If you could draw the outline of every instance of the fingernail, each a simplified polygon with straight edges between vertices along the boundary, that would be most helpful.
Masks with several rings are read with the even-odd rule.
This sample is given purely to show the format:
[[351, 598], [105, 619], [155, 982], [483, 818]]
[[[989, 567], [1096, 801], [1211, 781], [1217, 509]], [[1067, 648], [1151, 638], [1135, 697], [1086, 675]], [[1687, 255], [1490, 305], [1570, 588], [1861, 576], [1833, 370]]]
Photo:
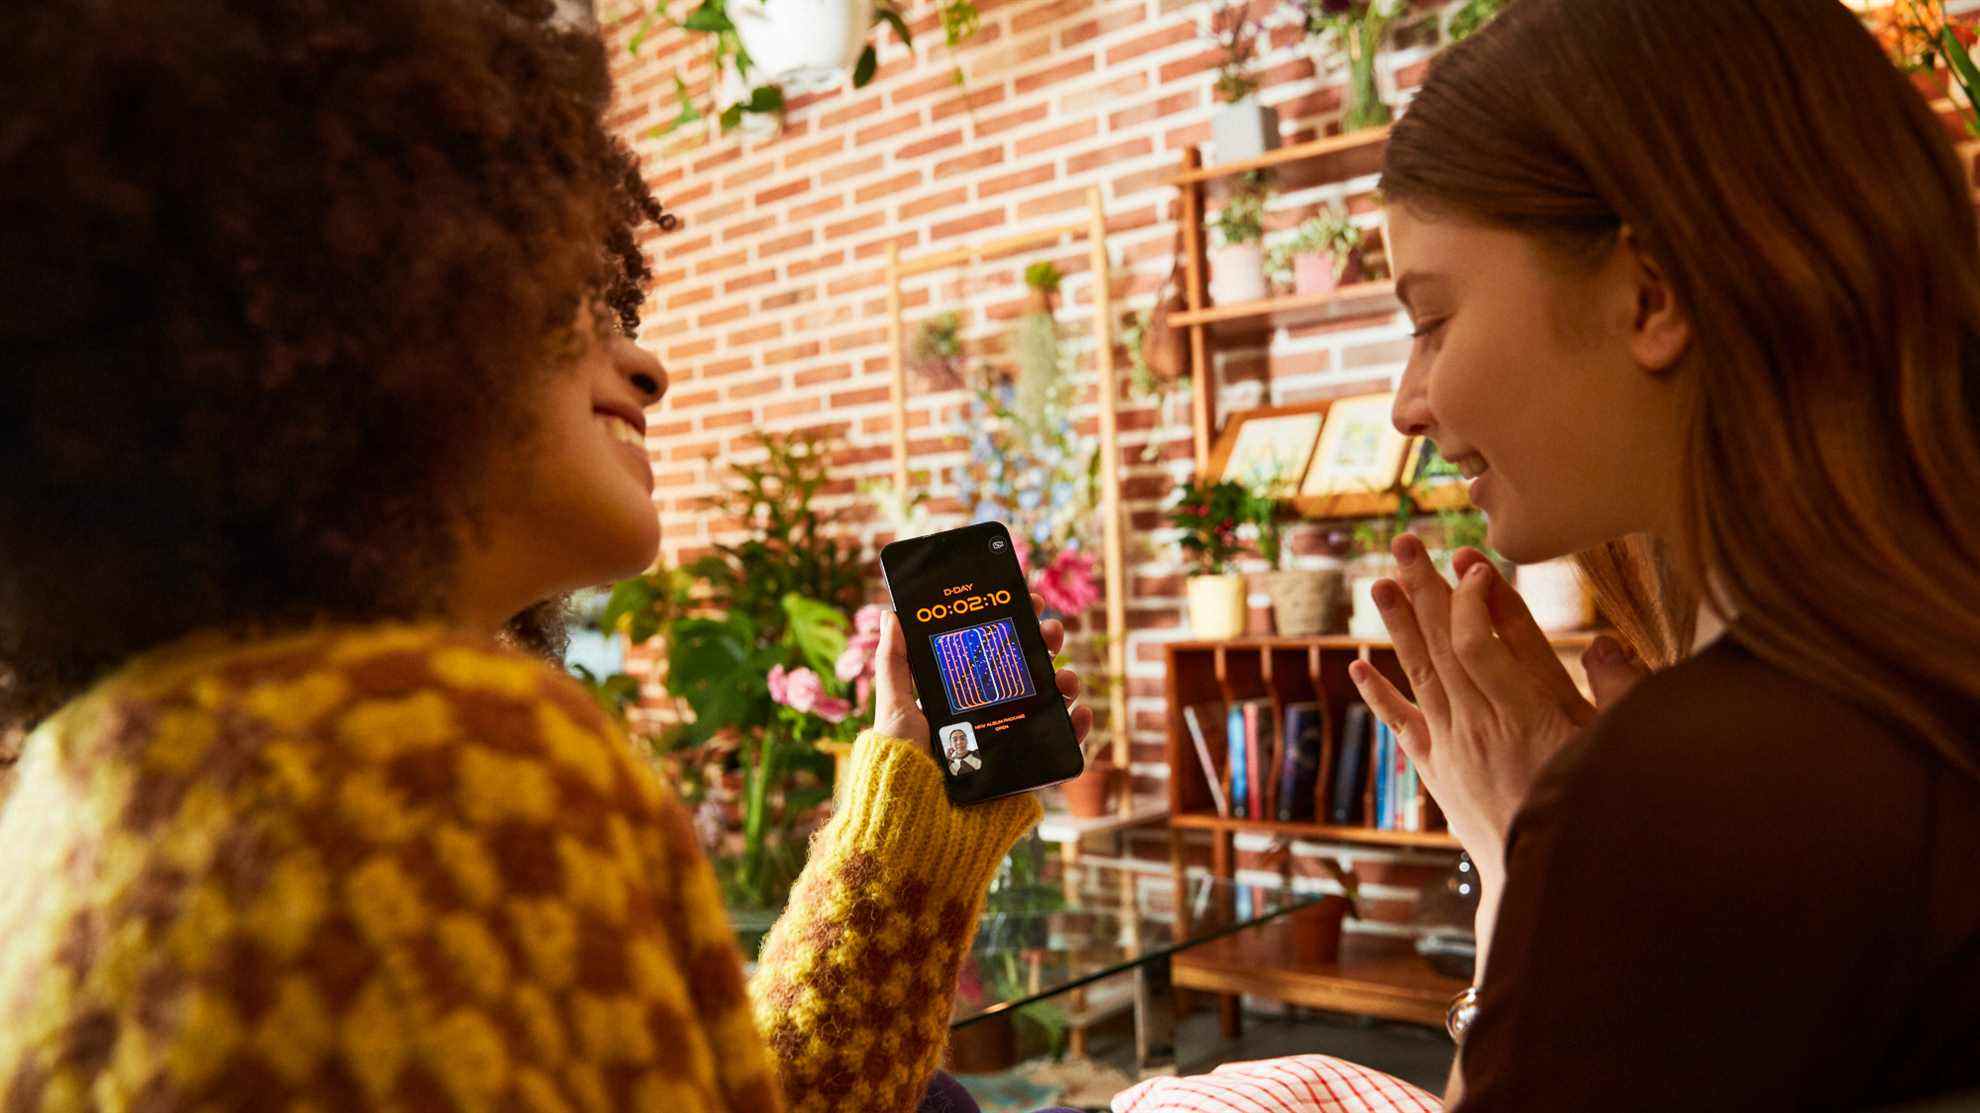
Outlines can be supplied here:
[[1466, 573], [1466, 578], [1475, 583], [1482, 583], [1486, 578], [1488, 568], [1486, 564], [1481, 562], [1472, 566]]
[[1394, 606], [1397, 601], [1397, 587], [1388, 580], [1380, 580], [1372, 587], [1371, 593], [1378, 608], [1387, 609]]
[[1396, 555], [1399, 562], [1405, 566], [1413, 564], [1417, 557], [1417, 541], [1412, 537], [1406, 536], [1400, 539], [1396, 547]]

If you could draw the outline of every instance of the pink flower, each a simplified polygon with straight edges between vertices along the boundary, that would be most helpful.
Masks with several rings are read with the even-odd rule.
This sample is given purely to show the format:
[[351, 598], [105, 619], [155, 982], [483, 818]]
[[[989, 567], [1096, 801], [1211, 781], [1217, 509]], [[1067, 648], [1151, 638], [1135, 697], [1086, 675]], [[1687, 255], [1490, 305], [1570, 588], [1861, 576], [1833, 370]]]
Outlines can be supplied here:
[[889, 608], [879, 604], [867, 604], [859, 609], [854, 616], [855, 633], [861, 635], [871, 635], [877, 639], [882, 630]]
[[832, 723], [841, 722], [851, 712], [851, 704], [844, 699], [826, 694], [822, 679], [810, 668], [801, 668], [787, 671], [780, 665], [771, 669], [771, 690], [773, 699], [801, 713], [814, 714]]
[[1061, 551], [1037, 577], [1033, 587], [1049, 608], [1067, 616], [1077, 615], [1091, 606], [1101, 595], [1094, 573], [1095, 560], [1091, 555], [1075, 548]]
[[835, 675], [841, 683], [851, 683], [860, 677], [871, 673], [879, 642], [879, 634], [858, 633], [849, 638], [847, 645], [835, 664]]
[[1020, 567], [1021, 575], [1028, 579], [1030, 574], [1030, 562], [1031, 548], [1028, 542], [1022, 537], [1013, 537], [1013, 550]]

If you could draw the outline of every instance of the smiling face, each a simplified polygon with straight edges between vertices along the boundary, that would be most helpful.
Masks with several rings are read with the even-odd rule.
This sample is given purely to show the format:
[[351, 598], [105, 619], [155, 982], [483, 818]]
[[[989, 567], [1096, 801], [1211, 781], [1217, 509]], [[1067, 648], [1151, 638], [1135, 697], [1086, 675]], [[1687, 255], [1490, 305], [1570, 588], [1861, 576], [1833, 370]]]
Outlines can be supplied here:
[[470, 625], [492, 629], [523, 608], [558, 594], [637, 574], [650, 565], [658, 551], [661, 530], [651, 500], [654, 481], [645, 441], [646, 410], [660, 402], [669, 384], [659, 360], [616, 332], [596, 337], [582, 318], [576, 331], [587, 347], [573, 363], [545, 376], [529, 406], [535, 428], [508, 456], [491, 464], [487, 515], [466, 541], [455, 590], [457, 616]]
[[1471, 497], [1490, 523], [1487, 543], [1511, 561], [1529, 563], [1569, 554], [1640, 530], [1667, 534], [1674, 522], [1679, 458], [1677, 369], [1690, 333], [1656, 270], [1624, 235], [1592, 259], [1571, 263], [1557, 257], [1531, 236], [1395, 202], [1389, 209], [1389, 235], [1399, 290], [1416, 332], [1392, 416], [1399, 430], [1428, 437], [1472, 480]]

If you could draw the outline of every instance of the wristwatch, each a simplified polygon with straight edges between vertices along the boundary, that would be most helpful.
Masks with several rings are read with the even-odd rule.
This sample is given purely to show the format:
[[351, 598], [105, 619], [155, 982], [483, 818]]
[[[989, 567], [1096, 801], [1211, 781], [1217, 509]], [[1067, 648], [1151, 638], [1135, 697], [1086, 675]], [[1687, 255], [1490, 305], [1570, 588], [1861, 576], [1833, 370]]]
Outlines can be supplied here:
[[1449, 1005], [1446, 1015], [1446, 1028], [1453, 1041], [1461, 1043], [1466, 1032], [1474, 1020], [1478, 1010], [1478, 988], [1474, 984], [1456, 996]]

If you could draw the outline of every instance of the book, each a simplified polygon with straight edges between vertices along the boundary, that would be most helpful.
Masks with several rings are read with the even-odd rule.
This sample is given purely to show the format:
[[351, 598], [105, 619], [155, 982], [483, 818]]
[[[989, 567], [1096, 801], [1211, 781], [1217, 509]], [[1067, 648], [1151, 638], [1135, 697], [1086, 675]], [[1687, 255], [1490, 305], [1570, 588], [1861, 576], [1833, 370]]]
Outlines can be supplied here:
[[1231, 775], [1229, 796], [1232, 816], [1246, 819], [1251, 816], [1248, 786], [1249, 779], [1246, 761], [1247, 751], [1244, 726], [1243, 706], [1234, 704], [1227, 711], [1226, 727], [1228, 758]]
[[1265, 750], [1258, 701], [1249, 699], [1242, 704], [1242, 721], [1247, 774], [1248, 803], [1248, 816], [1261, 819], [1270, 816], [1265, 805], [1266, 787], [1270, 779], [1269, 767], [1261, 759]]
[[1220, 752], [1227, 753], [1224, 735], [1225, 721], [1220, 704], [1206, 704], [1201, 707], [1191, 706], [1184, 707], [1183, 716], [1206, 780], [1210, 795], [1218, 815], [1222, 817], [1230, 817], [1230, 806], [1223, 782], [1225, 774], [1215, 755]]
[[1288, 822], [1307, 821], [1315, 818], [1315, 800], [1324, 736], [1321, 705], [1316, 702], [1289, 703], [1285, 710], [1285, 725], [1281, 733], [1283, 753], [1275, 814], [1279, 820]]
[[1387, 725], [1377, 720], [1374, 729], [1373, 763], [1374, 767], [1374, 807], [1373, 826], [1379, 830], [1392, 830], [1392, 784], [1393, 772], [1392, 741]]
[[1261, 701], [1258, 712], [1261, 734], [1260, 749], [1265, 761], [1264, 768], [1271, 772], [1264, 785], [1265, 793], [1263, 816], [1276, 817], [1279, 811], [1287, 735], [1274, 711], [1274, 705], [1268, 701]]
[[1328, 822], [1337, 825], [1355, 825], [1363, 822], [1363, 793], [1368, 771], [1369, 726], [1372, 718], [1370, 708], [1357, 700], [1346, 705], [1342, 731], [1337, 743], [1333, 780], [1328, 795]]

